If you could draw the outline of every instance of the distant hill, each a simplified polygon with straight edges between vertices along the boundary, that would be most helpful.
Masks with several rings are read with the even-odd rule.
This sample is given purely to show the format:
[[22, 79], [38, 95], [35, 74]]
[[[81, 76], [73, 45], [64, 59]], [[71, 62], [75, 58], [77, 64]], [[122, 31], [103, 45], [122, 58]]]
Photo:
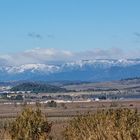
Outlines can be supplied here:
[[59, 87], [51, 85], [45, 84], [36, 83], [32, 82], [28, 82], [30, 83], [23, 83], [13, 87], [12, 89], [11, 87], [11, 91], [29, 91], [37, 93], [53, 93], [62, 92], [66, 92], [68, 91], [64, 88]]
[[130, 80], [128, 81], [133, 80], [140, 80], [140, 77], [131, 77], [133, 78], [129, 78], [121, 79], [121, 81], [127, 81]]
[[95, 82], [87, 83], [75, 84], [77, 83], [73, 84], [67, 85], [62, 86], [62, 87], [67, 89], [68, 90], [83, 91], [104, 91], [111, 90], [109, 91], [117, 90], [130, 89], [128, 90], [132, 89], [136, 89], [140, 91], [140, 78], [138, 77], [133, 77], [135, 78], [130, 78], [118, 80], [111, 81], [101, 82]]

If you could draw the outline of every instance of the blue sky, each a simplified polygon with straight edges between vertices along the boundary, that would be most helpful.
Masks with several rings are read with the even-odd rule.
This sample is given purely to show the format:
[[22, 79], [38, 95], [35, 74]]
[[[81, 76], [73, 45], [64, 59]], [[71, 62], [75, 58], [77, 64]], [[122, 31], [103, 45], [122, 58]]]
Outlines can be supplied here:
[[100, 49], [119, 48], [125, 50], [136, 50], [140, 48], [140, 1], [138, 0], [0, 0], [0, 53], [11, 53], [21, 52], [26, 50], [30, 50], [36, 48], [51, 48], [64, 50], [75, 51], [73, 52], [92, 50], [99, 48]]

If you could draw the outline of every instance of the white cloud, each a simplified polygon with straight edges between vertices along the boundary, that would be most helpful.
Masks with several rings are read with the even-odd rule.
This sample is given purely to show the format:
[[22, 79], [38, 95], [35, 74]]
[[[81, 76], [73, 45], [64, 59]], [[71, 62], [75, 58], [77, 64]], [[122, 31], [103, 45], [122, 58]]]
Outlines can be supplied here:
[[74, 52], [66, 50], [61, 50], [50, 48], [34, 48], [36, 49], [28, 50], [27, 50], [23, 52], [12, 54], [10, 54], [0, 55], [0, 64], [3, 65], [3, 64], [16, 65], [26, 64], [33, 63], [54, 63], [71, 61], [87, 59], [110, 59], [129, 58], [140, 58], [140, 50], [132, 51], [127, 51], [127, 52], [117, 48], [103, 49], [96, 49], [89, 51], [78, 52]]
[[43, 63], [60, 62], [72, 60], [70, 59], [73, 58], [73, 53], [69, 51], [62, 50], [58, 50], [51, 48], [47, 49], [39, 48], [34, 48], [36, 49], [28, 50], [27, 50], [23, 52], [13, 54], [5, 55], [0, 55], [0, 59], [1, 61], [3, 60], [7, 61], [8, 64], [13, 65], [18, 65], [30, 63]]

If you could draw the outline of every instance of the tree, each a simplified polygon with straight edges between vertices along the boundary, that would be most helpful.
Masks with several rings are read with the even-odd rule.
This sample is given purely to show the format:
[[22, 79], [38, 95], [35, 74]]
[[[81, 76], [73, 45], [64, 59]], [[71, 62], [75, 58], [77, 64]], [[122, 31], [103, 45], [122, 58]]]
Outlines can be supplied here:
[[12, 140], [45, 140], [48, 138], [49, 132], [50, 134], [52, 124], [51, 123], [49, 124], [46, 118], [41, 112], [41, 110], [37, 109], [38, 110], [34, 110], [30, 108], [25, 108], [21, 114], [16, 118], [16, 120], [11, 123], [10, 124], [9, 132], [11, 136]]
[[56, 102], [52, 100], [53, 101], [49, 101], [47, 104], [48, 107], [57, 107], [57, 103]]
[[23, 96], [21, 95], [17, 95], [15, 98], [15, 100], [23, 100]]

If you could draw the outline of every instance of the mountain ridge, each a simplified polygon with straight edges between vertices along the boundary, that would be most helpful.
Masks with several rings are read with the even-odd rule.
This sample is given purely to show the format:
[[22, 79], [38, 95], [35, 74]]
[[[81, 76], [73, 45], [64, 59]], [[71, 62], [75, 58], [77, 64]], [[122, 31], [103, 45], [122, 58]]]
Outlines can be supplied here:
[[54, 81], [61, 81], [65, 80], [74, 81], [96, 81], [94, 82], [100, 81], [117, 80], [127, 78], [135, 77], [139, 77], [140, 75], [140, 59], [97, 59], [93, 60], [83, 60], [71, 62], [60, 64], [32, 64], [27, 64], [16, 66], [1, 66], [0, 69], [0, 79], [1, 81], [14, 80], [33, 80]]

